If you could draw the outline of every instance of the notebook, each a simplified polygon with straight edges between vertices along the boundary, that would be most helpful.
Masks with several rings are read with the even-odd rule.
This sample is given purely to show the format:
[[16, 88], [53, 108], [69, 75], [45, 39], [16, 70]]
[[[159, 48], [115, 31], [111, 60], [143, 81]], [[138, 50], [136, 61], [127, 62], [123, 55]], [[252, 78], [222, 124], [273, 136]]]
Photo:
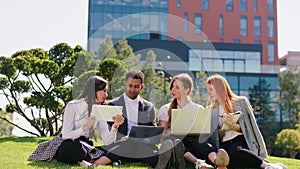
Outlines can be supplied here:
[[[238, 111], [234, 113], [233, 112], [233, 116], [232, 119], [231, 119], [233, 123], [236, 123], [238, 120], [240, 116], [241, 112], [242, 111]], [[223, 123], [221, 130], [228, 130], [231, 128], [229, 126]]]
[[122, 115], [122, 111], [123, 107], [121, 106], [117, 106], [101, 105], [93, 105], [91, 115], [93, 115], [95, 116], [97, 121], [113, 121], [112, 118], [115, 115]]
[[141, 141], [148, 144], [157, 144], [160, 142], [162, 135], [164, 131], [164, 127], [160, 126], [151, 126], [139, 125], [137, 126], [132, 126], [131, 131], [130, 129], [129, 138], [127, 139], [131, 139], [135, 141]]
[[171, 134], [176, 135], [200, 134], [206, 134], [210, 133], [211, 129], [211, 110], [207, 108], [203, 109], [199, 108], [194, 108], [196, 109], [172, 109], [171, 128]]

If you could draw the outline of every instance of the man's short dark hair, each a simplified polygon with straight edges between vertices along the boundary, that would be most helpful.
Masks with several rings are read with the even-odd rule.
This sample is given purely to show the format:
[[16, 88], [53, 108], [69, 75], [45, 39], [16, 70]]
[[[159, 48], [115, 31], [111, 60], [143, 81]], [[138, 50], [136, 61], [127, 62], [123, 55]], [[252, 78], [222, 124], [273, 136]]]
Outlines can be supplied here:
[[126, 77], [126, 81], [130, 78], [142, 80], [141, 81], [142, 84], [144, 81], [144, 76], [143, 72], [142, 72], [138, 70], [129, 70], [131, 71], [127, 72]]

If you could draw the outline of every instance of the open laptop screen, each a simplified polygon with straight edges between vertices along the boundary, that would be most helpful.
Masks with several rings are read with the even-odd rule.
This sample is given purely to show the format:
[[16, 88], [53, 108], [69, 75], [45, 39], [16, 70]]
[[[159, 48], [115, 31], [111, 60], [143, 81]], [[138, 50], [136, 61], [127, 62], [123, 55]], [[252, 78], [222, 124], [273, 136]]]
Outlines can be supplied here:
[[139, 125], [137, 126], [132, 126], [128, 139], [131, 139], [135, 141], [141, 141], [145, 143], [152, 144], [157, 144], [159, 143], [163, 133], [164, 129], [164, 127], [160, 126], [149, 126]]

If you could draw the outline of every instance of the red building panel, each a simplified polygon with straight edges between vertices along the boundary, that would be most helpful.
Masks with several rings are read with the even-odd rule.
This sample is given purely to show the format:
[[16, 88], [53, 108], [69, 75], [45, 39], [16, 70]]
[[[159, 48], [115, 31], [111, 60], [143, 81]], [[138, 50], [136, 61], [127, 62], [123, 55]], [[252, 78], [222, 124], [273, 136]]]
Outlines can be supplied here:
[[[226, 43], [232, 43], [236, 38], [243, 44], [254, 44], [255, 39], [261, 41], [263, 47], [262, 60], [262, 64], [267, 65], [279, 65], [278, 54], [277, 29], [277, 5], [276, 0], [274, 0], [274, 13], [267, 13], [267, 0], [257, 0], [257, 12], [253, 12], [253, 0], [247, 0], [247, 12], [240, 12], [240, 0], [233, 0], [233, 11], [226, 11], [226, 0], [209, 0], [209, 10], [202, 10], [202, 0], [181, 0], [181, 4], [179, 8], [177, 6], [177, 0], [170, 0], [168, 10], [169, 8], [168, 29], [169, 35], [174, 38], [182, 38], [186, 41], [204, 41], [207, 37], [212, 42], [220, 42], [220, 38]], [[202, 14], [202, 34], [195, 34], [194, 23], [196, 13]], [[259, 37], [254, 36], [254, 16], [260, 16], [261, 20], [261, 36]], [[240, 36], [240, 16], [247, 16], [247, 36]], [[275, 62], [268, 62], [268, 42], [273, 40], [275, 49]], [[268, 17], [274, 17], [274, 37], [269, 39], [268, 35]], [[184, 13], [188, 13], [188, 19], [189, 23], [188, 28], [188, 33], [184, 33]], [[219, 30], [219, 17], [222, 13], [223, 17], [223, 35], [220, 35]]]

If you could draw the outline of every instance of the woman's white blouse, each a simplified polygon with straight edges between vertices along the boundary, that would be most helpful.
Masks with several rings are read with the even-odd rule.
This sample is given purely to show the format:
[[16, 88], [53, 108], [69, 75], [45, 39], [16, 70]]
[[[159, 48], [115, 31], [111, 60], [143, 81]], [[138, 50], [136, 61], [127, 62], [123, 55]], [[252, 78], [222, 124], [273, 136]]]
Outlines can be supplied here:
[[169, 110], [170, 103], [168, 103], [164, 105], [160, 108], [158, 115], [158, 120], [167, 121], [168, 121], [168, 108]]
[[[83, 126], [88, 122], [88, 106], [84, 99], [80, 99], [78, 100], [74, 100], [69, 102], [66, 107], [63, 116], [62, 137], [65, 139], [75, 139], [80, 137], [81, 136], [89, 137], [89, 131], [88, 129], [85, 133], [83, 130]], [[116, 132], [110, 131], [109, 131], [107, 122], [102, 122], [96, 121], [94, 125], [94, 129], [96, 129], [105, 145], [106, 145], [110, 144], [114, 142], [116, 138]]]

